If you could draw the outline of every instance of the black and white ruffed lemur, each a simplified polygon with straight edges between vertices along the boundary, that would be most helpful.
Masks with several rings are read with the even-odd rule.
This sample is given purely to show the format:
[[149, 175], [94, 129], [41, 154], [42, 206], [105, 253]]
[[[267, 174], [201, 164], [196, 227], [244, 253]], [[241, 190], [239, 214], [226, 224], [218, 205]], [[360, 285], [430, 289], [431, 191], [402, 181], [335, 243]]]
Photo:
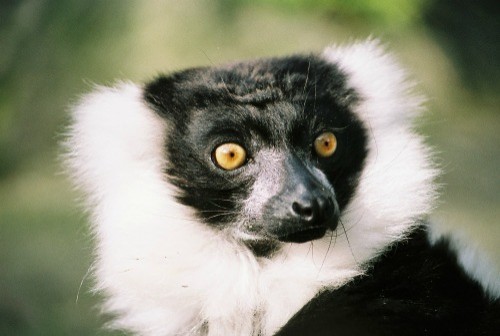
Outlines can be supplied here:
[[437, 171], [430, 158], [430, 152], [411, 124], [421, 110], [421, 99], [415, 96], [404, 72], [376, 41], [371, 41], [327, 48], [323, 53], [237, 62], [217, 67], [201, 67], [163, 75], [146, 84], [120, 83], [113, 87], [98, 87], [76, 104], [66, 144], [67, 160], [73, 180], [86, 196], [96, 242], [95, 287], [105, 296], [104, 310], [114, 316], [112, 327], [145, 336], [182, 335], [281, 335], [500, 335], [500, 272], [469, 241], [460, 235], [440, 235], [426, 220], [436, 197], [435, 178]]

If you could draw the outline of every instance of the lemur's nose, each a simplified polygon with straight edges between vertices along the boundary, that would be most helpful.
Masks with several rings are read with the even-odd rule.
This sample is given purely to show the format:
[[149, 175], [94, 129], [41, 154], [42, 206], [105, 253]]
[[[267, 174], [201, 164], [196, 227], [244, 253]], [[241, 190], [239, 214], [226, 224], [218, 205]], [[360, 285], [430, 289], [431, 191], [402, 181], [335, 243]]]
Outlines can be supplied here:
[[317, 217], [322, 217], [322, 213], [325, 211], [326, 203], [323, 199], [319, 199], [308, 197], [309, 198], [304, 198], [294, 201], [292, 205], [292, 210], [302, 221], [307, 222], [314, 222], [319, 218]]
[[324, 226], [331, 229], [335, 229], [336, 218], [335, 217], [336, 210], [334, 200], [325, 195], [321, 195], [317, 190], [313, 191], [302, 191], [292, 203], [292, 215], [298, 218], [303, 225], [308, 227], [317, 226]]
[[333, 189], [328, 183], [317, 176], [298, 159], [292, 158], [288, 163], [287, 167], [289, 176], [289, 184], [284, 188], [284, 192], [280, 197], [280, 202], [287, 210], [280, 227], [276, 229], [279, 240], [286, 242], [304, 242], [320, 238], [325, 234], [328, 229], [335, 230], [337, 226], [339, 214], [339, 210]]
[[322, 192], [320, 188], [314, 187], [310, 189], [301, 184], [290, 195], [293, 199], [287, 220], [283, 221], [282, 225], [278, 233], [279, 240], [286, 242], [294, 242], [299, 243], [309, 241], [323, 237], [328, 229], [335, 230], [338, 222], [338, 207], [334, 199], [326, 193]]

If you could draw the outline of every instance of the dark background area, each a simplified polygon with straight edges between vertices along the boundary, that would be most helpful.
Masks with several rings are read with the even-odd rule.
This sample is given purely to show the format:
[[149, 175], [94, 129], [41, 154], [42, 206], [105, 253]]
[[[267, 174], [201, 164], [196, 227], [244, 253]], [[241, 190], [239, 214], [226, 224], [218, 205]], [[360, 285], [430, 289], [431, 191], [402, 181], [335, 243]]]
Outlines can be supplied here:
[[436, 151], [443, 173], [439, 181], [443, 195], [433, 218], [443, 229], [460, 231], [483, 248], [496, 265], [500, 265], [499, 237], [500, 199], [500, 118], [499, 114], [500, 42], [500, 7], [496, 1], [435, 0], [415, 1], [279, 0], [156, 1], [0, 0], [0, 335], [113, 335], [102, 328], [105, 318], [99, 316], [97, 305], [99, 297], [90, 293], [91, 279], [86, 275], [91, 263], [92, 244], [85, 215], [78, 206], [78, 197], [62, 173], [59, 144], [68, 121], [68, 106], [95, 84], [111, 85], [118, 79], [145, 81], [160, 72], [168, 72], [192, 66], [218, 64], [237, 59], [315, 51], [334, 43], [346, 43], [373, 36], [383, 40], [421, 84], [418, 89], [428, 97], [428, 112], [419, 120], [418, 127]]

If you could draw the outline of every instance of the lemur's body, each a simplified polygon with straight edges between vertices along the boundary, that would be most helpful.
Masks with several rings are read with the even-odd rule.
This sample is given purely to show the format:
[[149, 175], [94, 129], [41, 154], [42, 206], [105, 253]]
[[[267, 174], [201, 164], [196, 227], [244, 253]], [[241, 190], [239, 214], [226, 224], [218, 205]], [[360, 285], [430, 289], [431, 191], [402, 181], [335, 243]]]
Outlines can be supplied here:
[[[392, 335], [418, 336], [423, 335], [449, 336], [466, 335], [497, 335], [500, 329], [500, 304], [484, 294], [482, 286], [467, 274], [454, 253], [454, 242], [444, 238], [430, 243], [427, 228], [423, 227], [413, 231], [408, 238], [392, 246], [380, 259], [373, 263], [365, 275], [358, 277], [344, 286], [333, 291], [325, 290], [309, 303], [287, 323], [277, 336], [294, 335], [340, 336], [361, 335], [385, 336]], [[485, 262], [479, 259], [473, 262]]]
[[[97, 242], [95, 272], [97, 287], [106, 295], [105, 310], [116, 315], [114, 326], [146, 335], [271, 335], [281, 330], [281, 335], [292, 335], [294, 328], [309, 328], [309, 321], [344, 315], [344, 329], [375, 325], [382, 334], [401, 333], [404, 324], [399, 317], [410, 316], [413, 309], [431, 330], [440, 319], [425, 309], [442, 311], [444, 322], [463, 314], [448, 315], [461, 300], [458, 294], [454, 303], [433, 298], [438, 292], [431, 272], [458, 272], [452, 267], [425, 269], [427, 255], [415, 255], [413, 245], [424, 246], [422, 240], [400, 243], [417, 231], [432, 206], [435, 193], [433, 182], [435, 171], [429, 161], [429, 152], [411, 127], [411, 121], [418, 112], [420, 102], [409, 93], [410, 88], [401, 69], [373, 41], [342, 48], [328, 48], [322, 55], [298, 56], [238, 63], [216, 68], [192, 69], [159, 78], [145, 86], [121, 84], [114, 88], [100, 88], [86, 97], [76, 109], [69, 144], [69, 160], [76, 182], [88, 195]], [[408, 266], [425, 289], [415, 290], [416, 300], [411, 302], [412, 292], [400, 289], [389, 278], [385, 289], [379, 273], [394, 264], [394, 282], [403, 270], [399, 255], [380, 257], [397, 243], [406, 246]], [[466, 261], [461, 262], [494, 299], [500, 295], [498, 273], [472, 269]], [[489, 303], [477, 284], [465, 282], [483, 311], [498, 311], [498, 303]], [[366, 319], [347, 319], [359, 309]], [[335, 323], [322, 332], [335, 335]], [[491, 326], [498, 326], [498, 318], [490, 313]], [[487, 326], [487, 322], [473, 322], [470, 326]], [[302, 310], [305, 304], [323, 291], [321, 295]], [[401, 314], [394, 310], [387, 305], [399, 305]], [[332, 312], [322, 311], [323, 302]], [[442, 292], [445, 298], [451, 297], [450, 292]], [[431, 283], [425, 286], [426, 273]], [[334, 310], [338, 303], [343, 313]], [[377, 303], [372, 314], [369, 307]]]

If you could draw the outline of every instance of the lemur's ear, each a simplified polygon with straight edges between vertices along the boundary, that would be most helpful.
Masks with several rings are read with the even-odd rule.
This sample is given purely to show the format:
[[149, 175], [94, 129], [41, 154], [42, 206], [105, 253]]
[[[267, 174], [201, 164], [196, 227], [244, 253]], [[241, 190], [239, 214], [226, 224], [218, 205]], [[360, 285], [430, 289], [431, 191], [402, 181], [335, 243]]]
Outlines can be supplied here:
[[361, 118], [369, 122], [373, 128], [386, 129], [393, 126], [408, 125], [410, 120], [416, 116], [424, 99], [416, 95], [413, 91], [414, 86], [403, 69], [377, 40], [371, 39], [344, 46], [332, 46], [325, 49], [323, 55], [327, 60], [336, 64], [347, 76], [349, 85], [361, 95], [361, 102], [358, 111]]
[[175, 83], [175, 79], [173, 75], [169, 76], [160, 76], [155, 80], [151, 82], [145, 87], [144, 94], [145, 99], [157, 113], [161, 116], [169, 119], [176, 116], [180, 112], [179, 109], [175, 108], [175, 94], [176, 88]]
[[[144, 99], [157, 114], [175, 124], [176, 121], [183, 120], [187, 117], [186, 105], [193, 106], [197, 106], [199, 102], [203, 89], [201, 88], [197, 91], [192, 89], [189, 79], [197, 74], [196, 68], [186, 70], [169, 75], [159, 76], [148, 84], [144, 89]], [[196, 95], [192, 94], [196, 91]]]

